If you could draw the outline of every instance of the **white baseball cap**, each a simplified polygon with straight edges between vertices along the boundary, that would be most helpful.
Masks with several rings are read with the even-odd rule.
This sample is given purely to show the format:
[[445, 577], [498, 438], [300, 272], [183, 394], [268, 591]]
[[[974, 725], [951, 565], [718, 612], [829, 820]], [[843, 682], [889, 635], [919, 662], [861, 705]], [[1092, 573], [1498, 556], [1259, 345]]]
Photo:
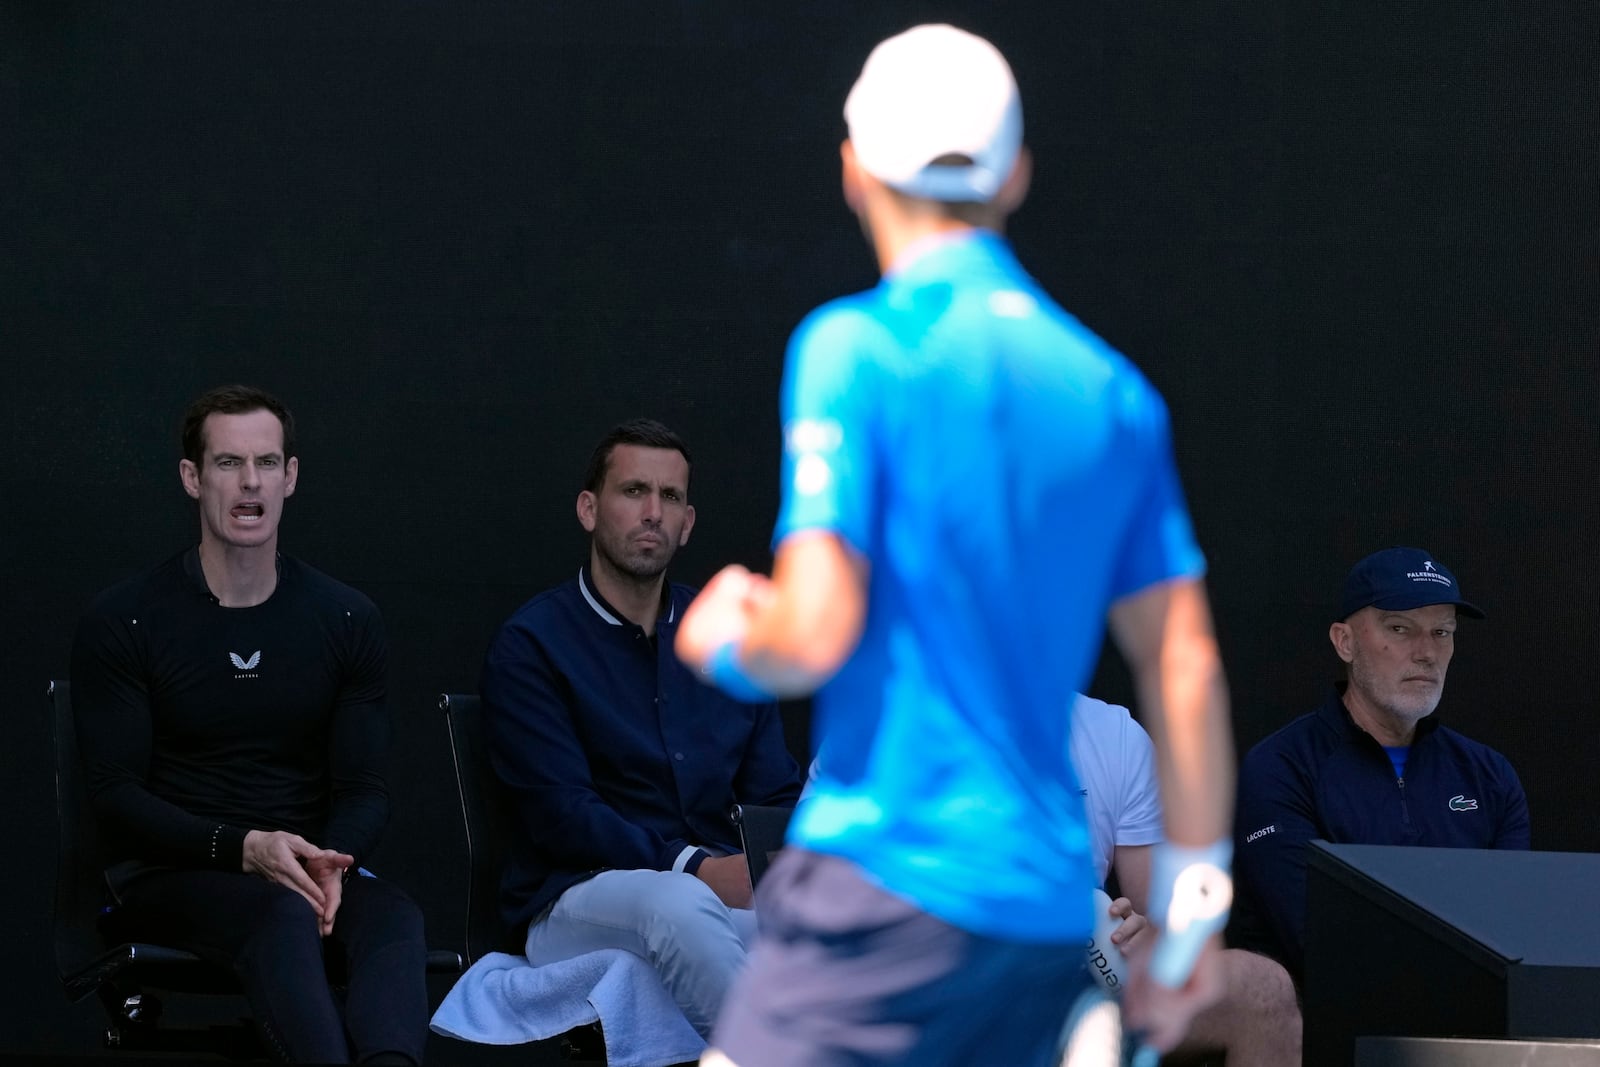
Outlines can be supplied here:
[[[869, 56], [845, 103], [844, 114], [857, 160], [867, 173], [903, 193], [935, 200], [988, 202], [997, 195], [1015, 165], [1022, 139], [1021, 105], [1014, 77], [1002, 54], [988, 41], [948, 25], [920, 25], [880, 43]], [[935, 159], [954, 154], [972, 159], [971, 166], [930, 165]]]

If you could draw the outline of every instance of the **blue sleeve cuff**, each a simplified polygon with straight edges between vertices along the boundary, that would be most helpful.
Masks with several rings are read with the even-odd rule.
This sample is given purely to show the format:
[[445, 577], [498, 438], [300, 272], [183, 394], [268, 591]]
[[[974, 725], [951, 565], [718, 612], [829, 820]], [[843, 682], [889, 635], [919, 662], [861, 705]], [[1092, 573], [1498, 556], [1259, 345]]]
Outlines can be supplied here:
[[775, 699], [775, 695], [762, 687], [739, 667], [737, 658], [739, 646], [738, 641], [729, 641], [720, 646], [712, 653], [704, 670], [714, 684], [725, 693], [737, 700], [747, 703], [765, 703]]

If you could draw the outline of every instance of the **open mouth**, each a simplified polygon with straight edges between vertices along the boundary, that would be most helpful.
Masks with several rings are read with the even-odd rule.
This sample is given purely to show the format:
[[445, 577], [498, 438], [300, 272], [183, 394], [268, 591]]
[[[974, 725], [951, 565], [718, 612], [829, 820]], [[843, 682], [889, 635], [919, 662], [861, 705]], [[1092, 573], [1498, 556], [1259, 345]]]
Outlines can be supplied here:
[[249, 522], [259, 521], [264, 515], [264, 505], [257, 503], [241, 503], [230, 509], [230, 515], [236, 519]]

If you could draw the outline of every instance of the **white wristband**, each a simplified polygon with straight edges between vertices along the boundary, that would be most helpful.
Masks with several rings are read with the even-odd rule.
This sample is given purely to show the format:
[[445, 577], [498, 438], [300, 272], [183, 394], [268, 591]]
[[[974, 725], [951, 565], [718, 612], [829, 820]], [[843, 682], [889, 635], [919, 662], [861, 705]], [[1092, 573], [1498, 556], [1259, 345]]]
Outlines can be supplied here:
[[1151, 914], [1161, 925], [1161, 933], [1152, 951], [1150, 970], [1152, 978], [1166, 987], [1179, 988], [1187, 981], [1207, 940], [1226, 925], [1234, 889], [1229, 871], [1232, 854], [1232, 841], [1223, 840], [1200, 848], [1161, 844], [1154, 847], [1152, 858]]

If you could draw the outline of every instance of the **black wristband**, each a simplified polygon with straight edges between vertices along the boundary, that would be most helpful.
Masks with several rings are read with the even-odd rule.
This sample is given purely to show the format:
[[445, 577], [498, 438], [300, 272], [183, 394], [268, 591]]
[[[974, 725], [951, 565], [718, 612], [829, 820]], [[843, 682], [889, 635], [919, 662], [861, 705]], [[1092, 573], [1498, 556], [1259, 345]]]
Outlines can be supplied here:
[[697, 849], [684, 865], [683, 872], [694, 876], [703, 862], [710, 857], [709, 853], [703, 849]]

